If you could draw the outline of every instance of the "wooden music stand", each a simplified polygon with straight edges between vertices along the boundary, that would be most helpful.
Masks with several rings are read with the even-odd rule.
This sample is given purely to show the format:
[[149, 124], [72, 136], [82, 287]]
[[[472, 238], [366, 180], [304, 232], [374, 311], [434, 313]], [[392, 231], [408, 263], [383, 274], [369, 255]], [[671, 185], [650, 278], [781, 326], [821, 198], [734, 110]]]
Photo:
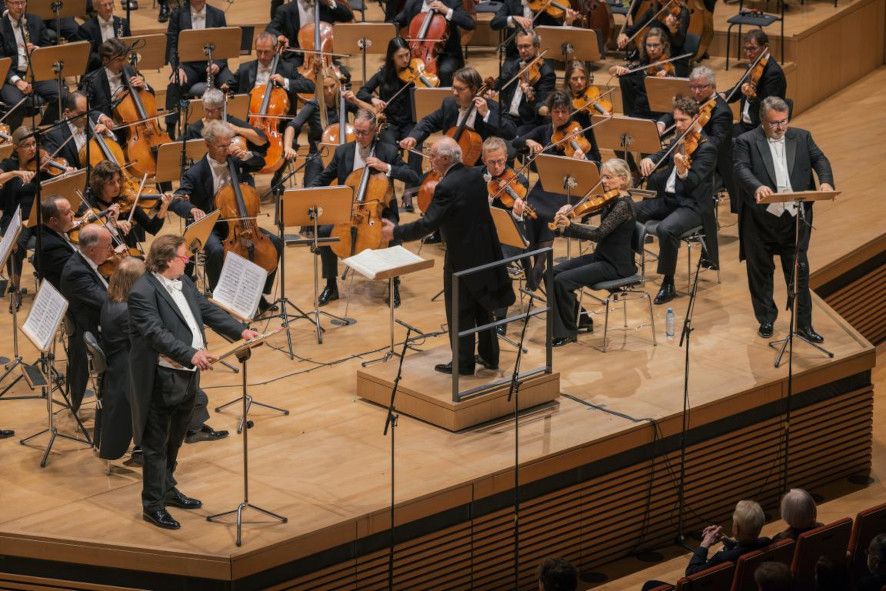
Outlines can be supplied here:
[[[607, 122], [594, 128], [595, 136], [599, 148], [605, 148], [623, 151], [637, 151], [643, 153], [655, 153], [662, 149], [657, 126], [653, 120], [616, 116], [610, 118]], [[600, 116], [592, 116], [592, 122], [596, 123], [607, 118]]]
[[4, 57], [0, 59], [0, 80], [5, 80], [11, 66], [11, 57]]
[[178, 57], [180, 62], [201, 62], [213, 60], [226, 60], [232, 58], [239, 57], [242, 34], [241, 27], [219, 27], [199, 30], [187, 29], [180, 32], [178, 42]]
[[673, 101], [675, 97], [681, 96], [691, 98], [692, 96], [689, 86], [689, 78], [670, 78], [672, 77], [661, 78], [654, 76], [646, 76], [644, 81], [648, 99], [649, 107], [652, 112], [660, 112], [671, 113], [673, 109]]
[[[41, 203], [45, 203], [48, 197], [55, 196], [60, 196], [65, 198], [69, 201], [72, 211], [77, 212], [82, 202], [82, 195], [85, 190], [87, 178], [85, 169], [83, 169], [41, 182]], [[32, 228], [37, 226], [37, 208], [32, 204], [28, 218], [23, 222], [25, 227]]]
[[592, 29], [588, 29], [576, 27], [556, 26], [539, 26], [534, 29], [540, 38], [540, 50], [548, 50], [548, 55], [552, 57], [558, 55], [562, 56], [562, 61], [576, 60], [590, 62], [599, 62], [601, 58], [598, 33]]
[[511, 210], [490, 206], [490, 210], [500, 243], [523, 250], [527, 248], [529, 244], [520, 231], [512, 214]]
[[220, 210], [215, 210], [210, 213], [200, 220], [194, 222], [186, 227], [183, 234], [183, 238], [188, 249], [193, 252], [202, 249], [219, 218], [221, 214]]
[[584, 195], [599, 183], [599, 170], [593, 161], [575, 159], [563, 156], [541, 154], [535, 160], [540, 180], [545, 191], [553, 193], [564, 194], [569, 198], [578, 195]]
[[[235, 117], [244, 121], [248, 121], [248, 113], [250, 96], [246, 94], [237, 94], [228, 98], [227, 109], [228, 115]], [[202, 97], [188, 100], [188, 104], [187, 113], [188, 111], [187, 123], [190, 124], [194, 123], [201, 119], [203, 115], [203, 104]]]
[[[81, 76], [85, 74], [89, 57], [90, 43], [86, 41], [80, 41], [59, 46], [43, 47], [36, 48], [31, 54], [27, 80], [37, 82], [55, 80], [59, 85], [59, 89], [64, 89], [64, 77], [69, 76]], [[62, 113], [62, 93], [60, 92], [58, 98], [58, 112]]]
[[[181, 169], [181, 157], [182, 143], [179, 141], [164, 144], [159, 147], [157, 154], [157, 167], [155, 178], [156, 182], [169, 182], [180, 179], [183, 172]], [[207, 150], [205, 140], [201, 139], [186, 140], [185, 153], [189, 165], [201, 159], [205, 155]]]
[[453, 95], [451, 87], [443, 87], [441, 88], [420, 88], [414, 89], [414, 99], [413, 101], [415, 120], [418, 121], [440, 108], [445, 98]]
[[62, 1], [50, 0], [29, 0], [27, 4], [27, 13], [35, 15], [46, 21], [53, 21], [57, 19], [78, 17], [85, 20], [87, 13], [86, 4], [86, 0], [66, 0]]
[[159, 70], [166, 65], [166, 44], [167, 38], [165, 34], [155, 34], [137, 35], [118, 38], [122, 43], [129, 46], [140, 45], [132, 50], [136, 53], [137, 59], [138, 69], [142, 71], [147, 70]]
[[367, 54], [383, 55], [386, 53], [388, 41], [397, 35], [396, 27], [391, 23], [383, 23], [355, 22], [353, 23], [334, 23], [333, 28], [336, 50], [344, 53], [352, 57], [360, 53], [362, 60], [362, 81], [364, 85], [367, 80]]

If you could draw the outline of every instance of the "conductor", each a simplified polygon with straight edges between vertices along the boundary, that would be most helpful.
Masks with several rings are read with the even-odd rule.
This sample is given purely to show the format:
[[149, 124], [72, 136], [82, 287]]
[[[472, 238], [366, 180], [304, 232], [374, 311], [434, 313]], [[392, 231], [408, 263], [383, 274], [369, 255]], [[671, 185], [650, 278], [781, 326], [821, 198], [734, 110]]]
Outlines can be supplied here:
[[220, 308], [206, 300], [183, 271], [190, 258], [184, 239], [174, 235], [164, 235], [153, 241], [146, 262], [146, 271], [133, 286], [128, 299], [131, 335], [130, 365], [133, 394], [133, 428], [136, 440], [141, 440], [144, 456], [142, 502], [144, 520], [161, 528], [178, 529], [181, 525], [166, 510], [167, 505], [192, 510], [201, 507], [202, 503], [181, 493], [173, 476], [177, 459], [193, 409], [201, 371], [210, 370], [215, 359], [205, 348], [204, 322], [220, 334], [230, 339], [251, 339], [259, 334], [234, 319]]

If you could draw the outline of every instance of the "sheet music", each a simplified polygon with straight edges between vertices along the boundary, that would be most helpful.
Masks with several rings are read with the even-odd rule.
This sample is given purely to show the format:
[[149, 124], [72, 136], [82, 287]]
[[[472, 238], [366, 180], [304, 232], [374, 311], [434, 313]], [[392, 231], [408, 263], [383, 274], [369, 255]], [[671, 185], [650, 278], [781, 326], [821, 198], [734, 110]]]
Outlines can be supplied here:
[[21, 209], [19, 205], [16, 210], [0, 243], [0, 268], [5, 264], [20, 233], [22, 224]]
[[68, 307], [68, 302], [50, 282], [44, 280], [41, 284], [30, 311], [27, 319], [21, 329], [37, 348], [42, 351], [47, 351], [50, 347], [59, 325]]
[[367, 249], [358, 254], [343, 260], [344, 264], [352, 268], [368, 279], [375, 279], [381, 273], [422, 262], [426, 260], [399, 245], [392, 247], [374, 250]]
[[267, 271], [261, 267], [229, 250], [226, 255], [222, 270], [217, 284], [213, 292], [212, 299], [244, 319], [254, 318], [267, 276]]

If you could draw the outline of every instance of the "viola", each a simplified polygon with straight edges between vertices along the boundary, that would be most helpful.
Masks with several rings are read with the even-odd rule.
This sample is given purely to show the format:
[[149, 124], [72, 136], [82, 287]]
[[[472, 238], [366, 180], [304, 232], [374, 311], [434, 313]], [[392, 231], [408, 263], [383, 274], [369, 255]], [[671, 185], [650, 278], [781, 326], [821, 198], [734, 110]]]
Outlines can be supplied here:
[[656, 62], [649, 65], [645, 70], [646, 74], [649, 76], [658, 76], [659, 72], [664, 72], [666, 76], [672, 77], [675, 76], [675, 68], [672, 62], [663, 63], [659, 62]]
[[[476, 113], [476, 106], [472, 99], [470, 107], [459, 124], [448, 129], [444, 134], [456, 140], [463, 152], [462, 161], [466, 166], [474, 166], [480, 158], [483, 140], [479, 134], [474, 130], [467, 127], [467, 122], [473, 113]], [[486, 79], [473, 97], [483, 97], [487, 90], [494, 86], [495, 80], [491, 77]]]
[[98, 266], [98, 271], [106, 280], [110, 278], [123, 260], [129, 257], [135, 257], [144, 260], [145, 256], [140, 249], [132, 247], [127, 247], [126, 249], [113, 254], [104, 262]]
[[419, 58], [412, 57], [407, 67], [398, 72], [398, 78], [406, 84], [412, 84], [418, 88], [434, 88], [439, 86], [440, 82], [438, 77], [434, 74], [427, 71], [424, 62]]
[[[250, 92], [249, 122], [253, 127], [263, 130], [268, 139], [268, 147], [265, 157], [265, 165], [259, 172], [264, 173], [276, 172], [285, 162], [283, 155], [283, 135], [279, 129], [279, 120], [289, 111], [290, 105], [288, 93], [282, 88], [276, 85], [269, 79], [267, 83], [254, 87]], [[279, 45], [270, 67], [271, 77], [276, 72], [283, 46]]]
[[424, 176], [418, 190], [417, 199], [417, 204], [420, 211], [425, 212], [427, 211], [432, 201], [436, 187], [442, 179], [439, 173], [435, 170], [431, 169]]
[[[336, 255], [345, 259], [366, 249], [377, 249], [383, 246], [381, 215], [385, 206], [393, 197], [393, 186], [385, 174], [365, 166], [352, 172], [343, 183], [355, 190], [352, 205], [351, 219], [349, 223], [334, 225], [330, 237], [338, 237], [339, 241], [332, 243], [330, 247]], [[370, 156], [375, 154], [375, 145], [372, 146]]]
[[497, 198], [503, 205], [509, 209], [513, 209], [515, 201], [519, 199], [524, 201], [524, 206], [523, 213], [531, 219], [537, 219], [537, 214], [534, 209], [525, 202], [528, 191], [527, 187], [520, 183], [518, 174], [512, 168], [506, 168], [502, 174], [497, 177], [491, 178], [487, 183], [487, 189], [489, 196], [493, 199]]
[[[40, 168], [40, 172], [46, 175], [54, 177], [65, 173], [68, 169], [68, 163], [63, 157], [51, 157], [44, 148], [40, 148], [39, 154]], [[24, 164], [23, 170], [33, 172], [37, 172], [37, 162], [38, 158], [36, 156]]]
[[601, 93], [598, 87], [594, 86], [589, 86], [577, 96], [573, 95], [572, 104], [573, 108], [578, 111], [594, 109], [602, 115], [611, 114], [613, 106], [611, 101], [608, 99], [601, 98]]
[[540, 12], [544, 12], [556, 20], [564, 20], [566, 15], [566, 11], [573, 8], [570, 0], [561, 1], [559, 0], [529, 0], [528, 5], [534, 14], [538, 14]]
[[550, 143], [561, 147], [567, 157], [572, 157], [579, 149], [586, 157], [592, 149], [590, 143], [585, 136], [581, 133], [582, 127], [580, 123], [576, 121], [572, 121], [564, 126], [554, 131]]
[[[585, 216], [595, 214], [621, 195], [620, 189], [613, 189], [602, 194], [594, 195], [589, 194], [583, 198], [566, 213], [566, 217], [571, 220], [579, 219]], [[554, 230], [558, 227], [552, 222], [548, 224], [550, 229]]]
[[114, 110], [115, 119], [129, 128], [126, 144], [126, 154], [133, 171], [140, 176], [145, 175], [153, 176], [156, 172], [156, 155], [160, 145], [171, 142], [169, 135], [160, 128], [157, 118], [157, 106], [154, 94], [146, 88], [138, 89], [133, 86], [130, 79], [135, 73], [134, 69], [136, 56], [134, 51], [130, 57], [133, 70], [124, 65], [122, 76], [126, 90], [126, 94]]
[[445, 17], [434, 10], [429, 10], [415, 15], [409, 25], [408, 34], [411, 56], [422, 60], [428, 72], [437, 74], [437, 56], [442, 50], [449, 36], [449, 24]]

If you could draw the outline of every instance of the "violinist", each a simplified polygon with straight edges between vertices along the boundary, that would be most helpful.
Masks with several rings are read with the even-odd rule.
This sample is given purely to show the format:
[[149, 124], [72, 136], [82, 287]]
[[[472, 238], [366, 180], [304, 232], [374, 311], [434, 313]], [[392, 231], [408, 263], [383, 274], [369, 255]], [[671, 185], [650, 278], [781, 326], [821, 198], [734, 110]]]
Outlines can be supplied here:
[[465, 127], [474, 131], [484, 140], [494, 135], [508, 140], [514, 137], [516, 129], [512, 121], [505, 117], [499, 117], [497, 103], [484, 96], [476, 96], [483, 84], [483, 80], [475, 68], [468, 66], [457, 71], [453, 77], [452, 88], [453, 96], [445, 98], [440, 108], [420, 120], [406, 138], [400, 141], [400, 148], [411, 149], [435, 132], [444, 132], [463, 123]]
[[77, 251], [77, 247], [70, 241], [67, 233], [75, 227], [74, 213], [69, 202], [66, 198], [56, 195], [51, 195], [44, 198], [41, 212], [43, 224], [40, 228], [41, 242], [40, 257], [34, 257], [34, 266], [39, 279], [47, 279], [56, 289], [60, 288], [61, 273], [68, 259]]
[[448, 35], [445, 43], [437, 57], [437, 72], [441, 86], [451, 86], [453, 82], [453, 76], [456, 71], [464, 66], [464, 56], [462, 50], [460, 29], [473, 30], [476, 25], [475, 21], [464, 9], [462, 0], [407, 0], [402, 11], [394, 17], [392, 22], [399, 28], [409, 28], [413, 20], [419, 15], [431, 10], [444, 17], [448, 24]]
[[[123, 77], [130, 48], [117, 39], [109, 39], [101, 44], [98, 50], [98, 54], [102, 66], [81, 79], [80, 90], [88, 96], [91, 109], [102, 113], [106, 119], [99, 120], [110, 128], [114, 128], [112, 119], [117, 101], [120, 97], [120, 93], [126, 90], [126, 81]], [[134, 73], [129, 79], [130, 84], [137, 89], [149, 88], [141, 75]]]
[[236, 72], [229, 76], [222, 85], [222, 90], [226, 92], [230, 91], [241, 94], [248, 94], [256, 87], [265, 85], [269, 79], [277, 86], [283, 88], [290, 96], [290, 105], [296, 105], [295, 97], [296, 93], [314, 93], [314, 82], [301, 75], [294, 64], [280, 59], [275, 71], [271, 73], [271, 67], [276, 51], [277, 40], [273, 34], [264, 31], [258, 35], [255, 41], [256, 60], [241, 63]]
[[[580, 110], [572, 116], [585, 127], [591, 125], [591, 115], [611, 116], [613, 105], [610, 99], [602, 97], [600, 89], [593, 85], [594, 77], [584, 62], [574, 60], [567, 64], [564, 76], [567, 89], [572, 98], [573, 109]], [[541, 113], [547, 115], [546, 106]]]
[[542, 59], [521, 75], [518, 82], [509, 82], [526, 66], [539, 55], [540, 37], [532, 30], [525, 32], [517, 32], [515, 40], [518, 56], [505, 60], [495, 89], [500, 90], [505, 83], [511, 83], [507, 88], [500, 92], [499, 100], [505, 115], [514, 122], [517, 135], [523, 135], [543, 122], [541, 110], [548, 96], [554, 89], [556, 82], [556, 74], [551, 61]]
[[[46, 133], [45, 140], [45, 148], [51, 154], [55, 154], [65, 159], [69, 165], [75, 168], [83, 168], [86, 164], [80, 161], [80, 152], [86, 144], [87, 138], [85, 129], [87, 125], [86, 109], [87, 99], [81, 92], [69, 93], [65, 92], [62, 99], [63, 117], [67, 122], [58, 124]], [[109, 126], [114, 124], [106, 115], [94, 111], [91, 115], [93, 119], [99, 121], [95, 128], [97, 133], [108, 133]]]
[[[760, 59], [757, 71], [752, 72], [738, 89], [734, 88], [725, 94], [730, 97], [730, 102], [740, 101], [739, 112], [739, 121], [734, 128], [733, 137], [737, 137], [742, 134], [756, 128], [760, 125], [760, 107], [763, 99], [770, 96], [786, 99], [786, 90], [787, 84], [784, 72], [778, 61], [770, 56]], [[770, 49], [768, 37], [762, 29], [754, 29], [747, 32], [743, 37], [743, 46], [745, 58], [752, 64], [766, 51]]]
[[677, 137], [687, 132], [685, 138], [676, 149], [664, 148], [658, 153], [643, 159], [640, 164], [641, 173], [648, 178], [648, 187], [658, 192], [658, 198], [645, 200], [637, 205], [637, 220], [644, 223], [650, 220], [660, 220], [656, 230], [659, 243], [658, 273], [663, 275], [661, 287], [654, 301], [658, 306], [676, 298], [674, 278], [681, 235], [689, 229], [703, 225], [705, 215], [709, 215], [713, 206], [713, 174], [716, 166], [717, 149], [704, 133], [694, 118], [699, 114], [699, 104], [690, 98], [678, 97], [673, 100], [673, 115]]
[[187, 126], [185, 140], [198, 139], [203, 138], [203, 132], [207, 124], [212, 121], [221, 121], [224, 115], [224, 120], [236, 135], [242, 136], [246, 141], [248, 149], [256, 155], [263, 156], [267, 148], [268, 139], [263, 131], [252, 126], [247, 122], [226, 113], [226, 99], [224, 93], [220, 90], [213, 88], [206, 90], [202, 96], [203, 108], [203, 118]]
[[530, 31], [536, 26], [571, 26], [580, 16], [578, 12], [570, 8], [566, 10], [564, 19], [558, 20], [545, 11], [536, 15], [530, 7], [528, 0], [504, 0], [499, 6], [490, 23], [491, 30], [503, 31], [508, 40], [505, 46], [505, 55], [507, 59], [518, 55], [514, 34], [517, 30]]
[[[56, 81], [39, 81], [32, 85], [28, 79], [29, 56], [34, 48], [52, 45], [47, 28], [38, 16], [26, 12], [27, 0], [6, 0], [5, 5], [6, 9], [0, 19], [0, 57], [9, 57], [12, 61], [8, 72], [0, 90], [0, 100], [10, 107], [19, 105], [6, 115], [5, 121], [12, 130], [18, 128], [23, 120], [45, 104], [46, 108], [42, 118], [42, 123], [51, 123], [56, 121], [59, 115], [57, 103], [61, 89]], [[21, 102], [24, 97], [37, 94], [35, 100]]]
[[[527, 153], [533, 157], [541, 153], [557, 155], [566, 155], [579, 160], [590, 160], [599, 163], [600, 155], [591, 130], [576, 134], [577, 130], [584, 129], [569, 117], [573, 110], [570, 97], [565, 91], [553, 91], [548, 98], [547, 106], [550, 113], [551, 122], [537, 127], [528, 133], [513, 140], [513, 147], [520, 153]], [[538, 183], [530, 190], [527, 201], [537, 213], [537, 218], [528, 220], [526, 224], [527, 238], [530, 243], [529, 249], [533, 250], [553, 245], [554, 235], [547, 224], [553, 220], [554, 215], [566, 202], [566, 195], [547, 191], [542, 188], [541, 183]], [[544, 274], [546, 260], [544, 256], [540, 256], [535, 259], [534, 266], [527, 278], [527, 287], [533, 290], [537, 288]], [[561, 140], [555, 146], [554, 136]]]
[[[394, 144], [407, 137], [415, 125], [413, 94], [410, 89], [400, 90], [408, 84], [415, 84], [402, 79], [410, 80], [417, 74], [411, 65], [411, 55], [408, 43], [401, 37], [394, 37], [389, 41], [384, 64], [357, 93], [357, 98], [372, 105], [379, 112], [383, 111], [387, 121], [380, 135], [380, 141]], [[420, 177], [422, 160], [420, 155], [410, 152], [408, 159], [409, 165]], [[408, 184], [403, 198], [404, 206], [408, 211], [412, 209], [412, 195], [416, 186]]]
[[[215, 196], [222, 187], [231, 184], [230, 163], [235, 166], [241, 183], [255, 184], [250, 174], [264, 166], [262, 157], [232, 143], [235, 132], [229, 124], [216, 120], [211, 120], [203, 127], [202, 134], [208, 153], [185, 173], [175, 194], [187, 199], [172, 202], [168, 208], [184, 219], [198, 221], [216, 209]], [[227, 220], [219, 220], [203, 247], [206, 258], [206, 271], [210, 290], [214, 289], [220, 275], [225, 255], [223, 241], [227, 237], [228, 225]], [[260, 298], [258, 309], [259, 313], [275, 309], [266, 298]], [[274, 245], [279, 255], [283, 247], [278, 237], [262, 229]], [[271, 293], [276, 271], [270, 273], [263, 289], [266, 295]]]
[[645, 87], [645, 76], [651, 76], [665, 77], [674, 75], [674, 69], [670, 63], [657, 65], [657, 63], [669, 59], [671, 55], [671, 47], [667, 36], [661, 28], [651, 27], [644, 38], [643, 43], [638, 47], [639, 59], [624, 66], [612, 66], [609, 70], [610, 74], [619, 78], [619, 83], [622, 94], [623, 109], [625, 116], [652, 119], [656, 119], [662, 114], [654, 113], [650, 110]]
[[[304, 186], [310, 186], [323, 169], [319, 148], [324, 129], [321, 123], [321, 116], [319, 103], [316, 98], [306, 102], [298, 112], [295, 118], [288, 123], [284, 133], [284, 155], [287, 160], [294, 160], [297, 155], [297, 146], [295, 141], [306, 123], [308, 127], [307, 136], [309, 147], [309, 154], [304, 169]], [[339, 92], [341, 92], [341, 83], [331, 70], [327, 69], [323, 77], [322, 89], [328, 124], [341, 123], [347, 119], [347, 112], [356, 113], [358, 109], [356, 105], [350, 102], [345, 103], [346, 114], [342, 115], [339, 111]]]
[[600, 168], [603, 191], [616, 191], [617, 196], [605, 204], [600, 212], [600, 225], [596, 227], [572, 221], [569, 215], [570, 205], [565, 205], [554, 216], [557, 235], [596, 242], [594, 252], [576, 257], [553, 267], [553, 293], [556, 301], [553, 325], [553, 346], [558, 347], [577, 340], [577, 334], [579, 330], [593, 331], [593, 322], [587, 312], [581, 309], [575, 295], [575, 290], [602, 282], [629, 277], [637, 272], [632, 247], [632, 238], [635, 226], [634, 204], [627, 190], [631, 187], [632, 175], [627, 163], [620, 159], [608, 159]]
[[[299, 48], [298, 34], [302, 27], [314, 23], [314, 2], [310, 0], [292, 0], [279, 7], [276, 11], [271, 22], [267, 26], [266, 31], [276, 36], [278, 42], [283, 43], [287, 49]], [[329, 23], [342, 22], [351, 22], [354, 18], [350, 7], [345, 0], [318, 0], [320, 4], [320, 21]], [[297, 67], [302, 65], [304, 61], [304, 54], [300, 52], [292, 52], [286, 51], [283, 59]]]
[[[418, 174], [404, 163], [400, 153], [394, 145], [377, 140], [378, 128], [376, 118], [372, 112], [360, 109], [354, 121], [354, 125], [356, 140], [337, 147], [330, 163], [308, 186], [318, 187], [344, 183], [351, 173], [366, 166], [387, 176], [391, 184], [395, 178], [413, 186], [418, 182]], [[318, 249], [322, 262], [322, 270], [326, 285], [319, 297], [318, 301], [321, 306], [339, 298], [337, 283], [337, 257], [327, 245]], [[400, 220], [396, 202], [393, 198], [384, 208], [381, 216], [396, 223]], [[395, 308], [400, 304], [399, 279], [395, 277], [393, 298]], [[327, 237], [331, 234], [332, 226], [324, 225], [319, 227], [319, 236]]]
[[90, 42], [90, 55], [87, 68], [87, 72], [97, 69], [103, 64], [99, 54], [100, 46], [106, 41], [123, 37], [128, 37], [132, 35], [128, 21], [113, 14], [114, 10], [114, 0], [94, 0], [95, 14], [84, 22], [79, 28], [79, 37]]
[[[633, 23], [626, 26], [618, 36], [616, 42], [619, 49], [625, 49], [629, 39], [644, 27], [660, 29], [666, 36], [673, 55], [682, 55], [686, 44], [690, 15], [689, 9], [682, 0], [653, 0], [646, 12], [638, 18], [634, 19]], [[674, 62], [677, 77], [686, 77], [689, 73], [689, 57]], [[636, 37], [639, 41], [644, 38], [642, 33]]]

